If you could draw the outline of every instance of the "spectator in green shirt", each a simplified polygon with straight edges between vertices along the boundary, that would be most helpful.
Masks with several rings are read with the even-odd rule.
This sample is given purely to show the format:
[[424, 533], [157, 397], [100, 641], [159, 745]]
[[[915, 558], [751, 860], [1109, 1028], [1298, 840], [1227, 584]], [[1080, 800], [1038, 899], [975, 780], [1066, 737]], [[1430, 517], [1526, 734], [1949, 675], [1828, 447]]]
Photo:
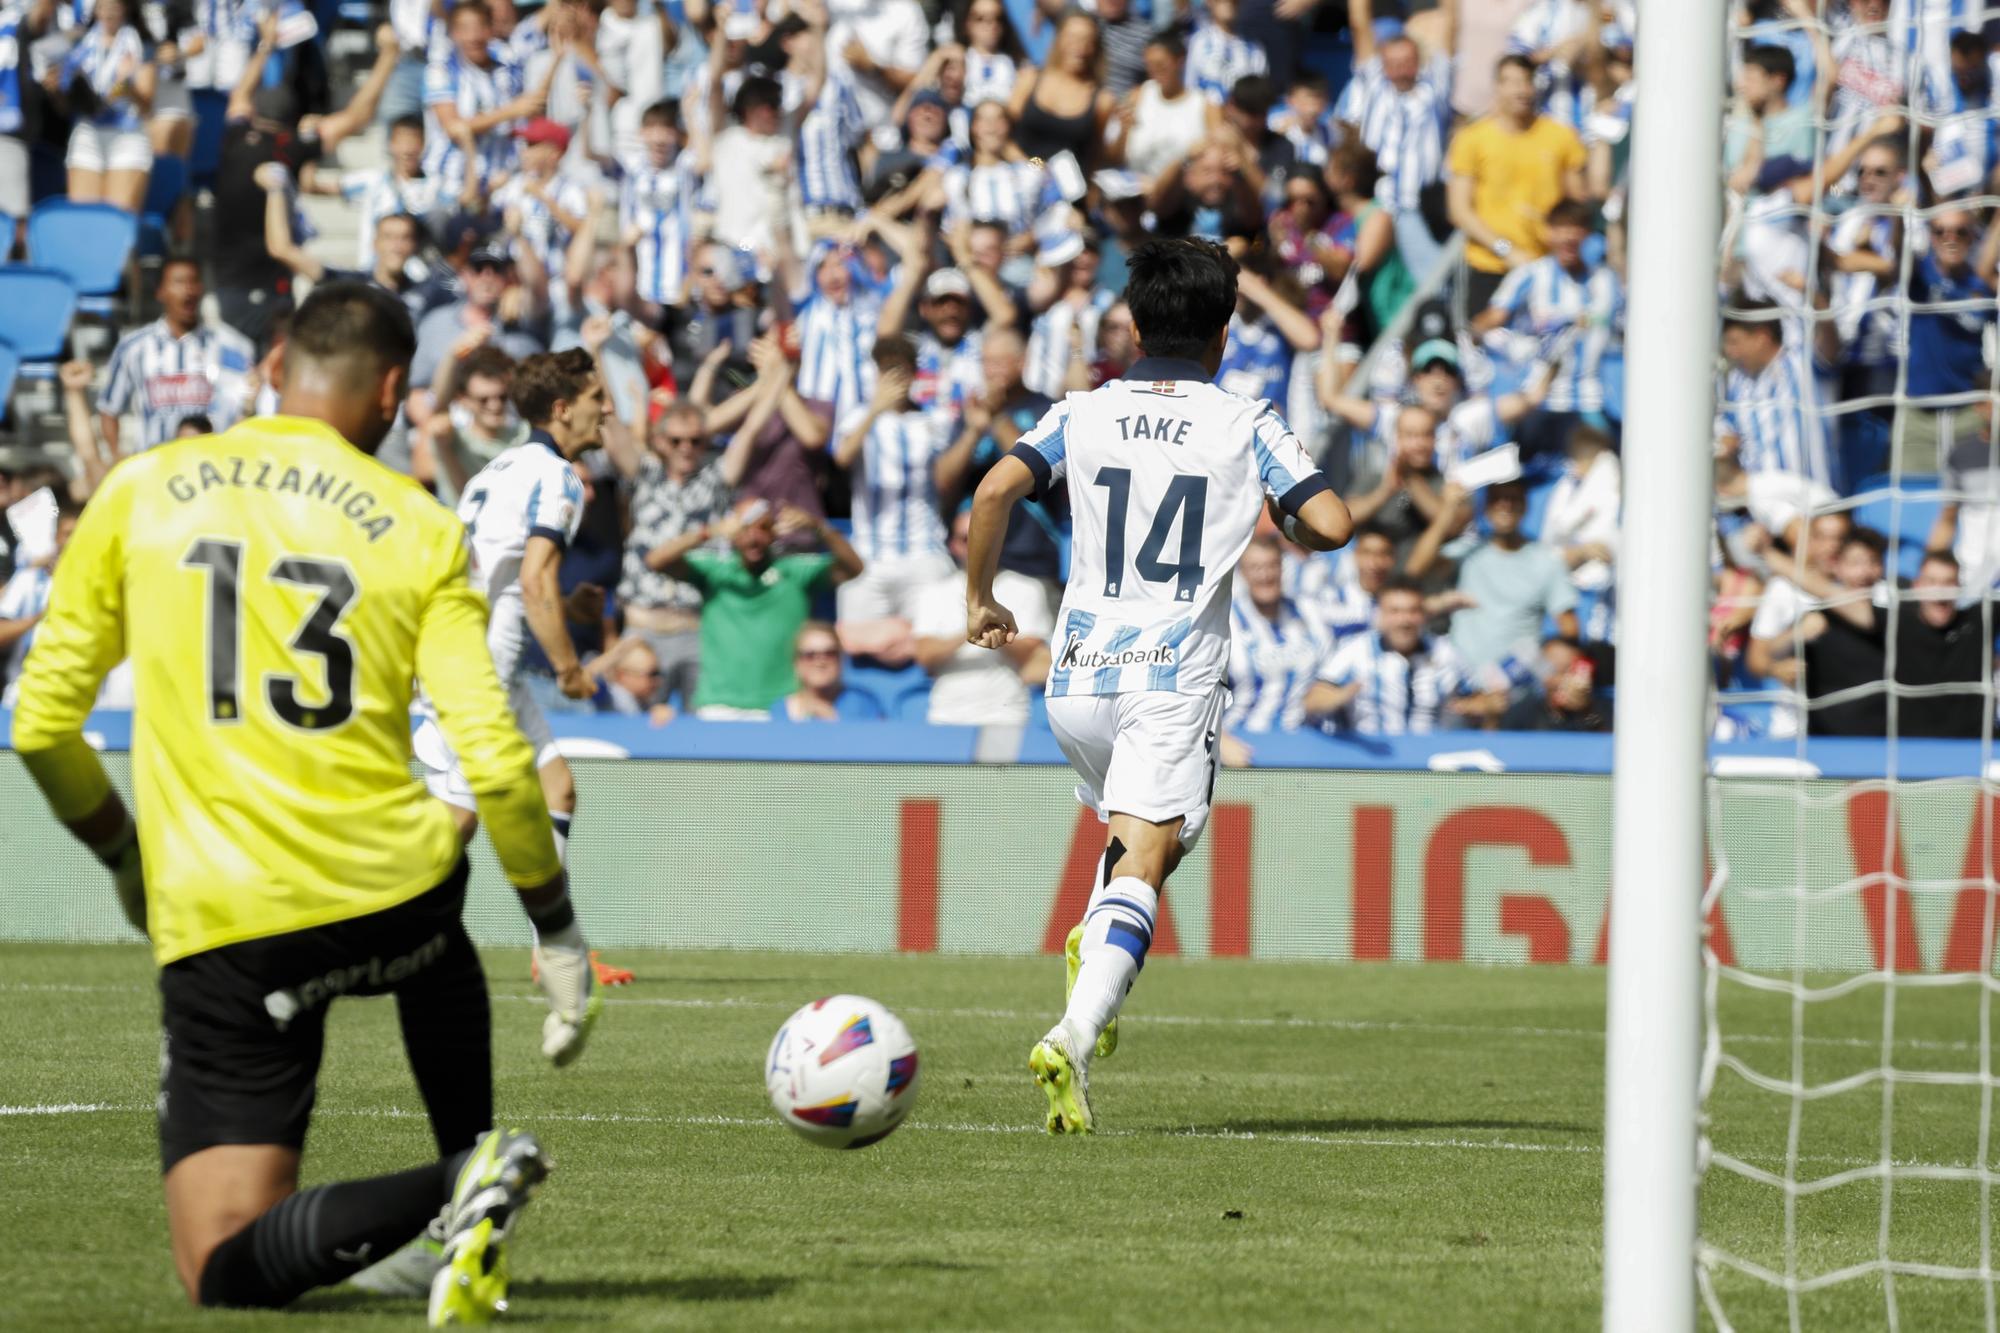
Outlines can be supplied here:
[[[774, 514], [767, 501], [746, 498], [713, 524], [700, 525], [660, 546], [649, 559], [673, 577], [695, 586], [703, 595], [699, 630], [701, 671], [692, 706], [697, 716], [706, 720], [769, 720], [773, 705], [800, 688], [794, 670], [793, 643], [810, 616], [815, 595], [860, 575], [864, 563], [846, 539], [820, 519], [788, 504]], [[809, 530], [815, 533], [827, 551], [774, 555], [773, 546], [783, 536]], [[731, 549], [722, 553], [698, 550], [716, 536], [728, 541]]]

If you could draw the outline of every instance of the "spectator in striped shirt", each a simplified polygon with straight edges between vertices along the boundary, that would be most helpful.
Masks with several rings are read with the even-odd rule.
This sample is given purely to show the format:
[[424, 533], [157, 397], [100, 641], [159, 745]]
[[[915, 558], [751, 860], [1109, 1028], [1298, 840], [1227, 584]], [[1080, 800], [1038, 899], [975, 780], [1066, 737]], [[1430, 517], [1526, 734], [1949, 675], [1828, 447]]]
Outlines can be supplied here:
[[[1859, 154], [1855, 168], [1857, 203], [1840, 215], [1826, 241], [1830, 265], [1828, 304], [1841, 345], [1838, 387], [1841, 401], [1869, 398], [1891, 399], [1895, 393], [1902, 340], [1901, 313], [1893, 302], [1881, 298], [1893, 292], [1900, 275], [1901, 222], [1899, 198], [1907, 187], [1907, 150], [1897, 135], [1872, 140]], [[1840, 473], [1856, 483], [1888, 468], [1893, 403], [1845, 413], [1838, 422]]]
[[1472, 690], [1469, 674], [1449, 641], [1426, 633], [1423, 590], [1413, 579], [1399, 575], [1387, 581], [1380, 593], [1374, 631], [1350, 637], [1333, 653], [1321, 676], [1334, 692], [1321, 700], [1341, 713], [1342, 729], [1373, 735], [1427, 734], [1442, 729]]
[[[975, 109], [988, 99], [1005, 102], [1010, 95], [1020, 66], [1027, 58], [1002, 0], [973, 0], [957, 10], [954, 31], [966, 65], [965, 106]], [[1107, 24], [1107, 46], [1110, 45], [1109, 26], [1100, 3], [1100, 20]]]
[[547, 77], [532, 89], [526, 87], [522, 69], [495, 38], [490, 11], [484, 0], [455, 0], [447, 22], [448, 46], [433, 54], [426, 75], [425, 101], [428, 117], [426, 173], [437, 178], [446, 196], [455, 198], [468, 188], [468, 178], [482, 186], [514, 164], [514, 143], [507, 130], [511, 122], [539, 115], [546, 108], [549, 86]]
[[50, 28], [54, 10], [53, 0], [33, 0], [25, 5], [10, 5], [0, 11], [0, 213], [13, 221], [0, 236], [0, 253], [11, 254], [18, 234], [23, 233], [31, 205], [28, 104], [24, 99], [24, 69], [29, 50]]
[[1240, 78], [1268, 73], [1269, 64], [1263, 48], [1236, 34], [1239, 0], [1207, 0], [1205, 21], [1198, 23], [1188, 42], [1188, 82], [1215, 103], [1220, 105]]
[[73, 122], [66, 155], [68, 197], [79, 202], [107, 202], [135, 214], [142, 207], [154, 153], [144, 127], [157, 87], [157, 70], [148, 57], [146, 41], [136, 23], [136, 7], [128, 0], [97, 0], [90, 25], [59, 62], [52, 63], [44, 80], [44, 89]]
[[[1414, 40], [1399, 36], [1383, 44], [1375, 55], [1372, 32], [1356, 33], [1357, 70], [1337, 105], [1336, 114], [1375, 155], [1379, 171], [1376, 199], [1394, 215], [1398, 250], [1409, 271], [1420, 280], [1434, 268], [1443, 249], [1433, 222], [1443, 202], [1434, 196], [1446, 167], [1452, 69], [1451, 42], [1455, 41], [1455, 25], [1448, 23], [1446, 49], [1425, 64]], [[1431, 191], [1429, 216], [1426, 212], [1426, 191]]]
[[[1501, 427], [1513, 427], [1542, 405], [1548, 381], [1547, 367], [1533, 368], [1519, 390], [1505, 395], [1467, 394], [1458, 349], [1449, 338], [1432, 338], [1418, 345], [1412, 357], [1413, 369], [1407, 386], [1424, 416], [1412, 419], [1410, 430], [1422, 421], [1425, 435], [1433, 441], [1434, 467], [1447, 472], [1497, 443]], [[1330, 378], [1323, 373], [1320, 379], [1320, 405], [1354, 429], [1372, 432], [1390, 454], [1401, 448], [1405, 408], [1396, 401], [1379, 401], [1330, 390]]]
[[867, 567], [860, 577], [842, 587], [838, 600], [841, 641], [850, 655], [869, 655], [895, 665], [910, 661], [915, 650], [911, 630], [924, 587], [952, 573], [934, 475], [934, 463], [951, 439], [938, 415], [920, 409], [910, 394], [917, 371], [917, 349], [906, 336], [888, 335], [877, 339], [871, 357], [877, 373], [874, 391], [865, 407], [848, 415], [837, 427], [834, 462], [852, 476], [854, 543]]
[[[164, 264], [155, 294], [162, 311], [161, 318], [126, 335], [115, 347], [97, 404], [100, 430], [114, 460], [150, 448], [174, 438], [182, 419], [192, 414], [206, 414], [218, 428], [226, 429], [244, 413], [245, 379], [257, 357], [250, 343], [232, 329], [202, 325], [201, 306], [205, 291], [198, 262], [179, 256]], [[140, 425], [138, 443], [122, 438], [121, 417], [136, 411]]]
[[995, 275], [969, 259], [964, 234], [954, 238], [956, 251], [967, 263], [932, 271], [921, 247], [924, 233], [917, 232], [913, 246], [904, 252], [897, 280], [881, 310], [877, 324], [877, 338], [902, 333], [912, 301], [920, 289], [923, 298], [915, 304], [922, 325], [916, 339], [916, 364], [911, 398], [920, 409], [934, 414], [947, 437], [958, 429], [966, 400], [984, 391], [979, 362], [982, 333], [972, 328], [973, 304], [976, 295], [989, 328], [1011, 326], [1015, 318], [1014, 304]]
[[58, 497], [54, 550], [47, 564], [20, 566], [0, 589], [0, 705], [12, 707], [15, 682], [33, 639], [34, 630], [46, 613], [55, 565], [74, 530], [81, 508], [66, 497]]
[[1115, 97], [1122, 98], [1136, 88], [1149, 74], [1144, 52], [1159, 30], [1150, 16], [1138, 12], [1140, 7], [1131, 0], [1096, 0], [1095, 11], [1099, 23], [1104, 54], [1104, 82], [1106, 90]]
[[383, 166], [340, 173], [316, 173], [300, 187], [304, 193], [343, 197], [357, 213], [357, 268], [364, 272], [375, 268], [374, 241], [376, 224], [385, 216], [405, 214], [427, 221], [452, 201], [440, 194], [437, 179], [424, 173], [425, 133], [422, 117], [410, 114], [391, 123], [386, 136], [387, 163]]
[[1339, 687], [1320, 679], [1335, 648], [1335, 636], [1307, 604], [1301, 604], [1283, 593], [1283, 550], [1276, 535], [1264, 534], [1253, 538], [1238, 567], [1238, 584], [1230, 606], [1229, 706], [1223, 717], [1224, 729], [1231, 734], [1292, 731], [1339, 708]]
[[657, 325], [667, 308], [680, 305], [686, 298], [694, 205], [699, 187], [691, 162], [683, 152], [678, 108], [666, 99], [647, 107], [639, 119], [640, 156], [623, 164], [619, 198], [620, 245], [632, 254], [635, 278], [635, 295], [649, 324]]
[[1288, 411], [1294, 354], [1317, 352], [1321, 341], [1320, 325], [1299, 307], [1303, 296], [1291, 274], [1265, 261], [1255, 262], [1246, 259], [1237, 277], [1238, 305], [1230, 325], [1228, 342], [1214, 382], [1224, 389], [1251, 398], [1263, 398]]
[[[1301, 558], [1288, 558], [1284, 573], [1286, 594], [1308, 608], [1331, 630], [1337, 644], [1374, 626], [1378, 598], [1388, 579], [1396, 572], [1395, 543], [1386, 531], [1372, 523], [1357, 526], [1349, 546], [1338, 552], [1309, 552]], [[1426, 611], [1435, 615], [1439, 609], [1427, 602]]]
[[1510, 361], [1525, 368], [1541, 360], [1557, 367], [1550, 378], [1541, 414], [1524, 424], [1519, 434], [1525, 452], [1559, 451], [1579, 418], [1602, 422], [1605, 397], [1600, 368], [1623, 318], [1623, 291], [1616, 272], [1602, 262], [1593, 265], [1584, 258], [1584, 246], [1591, 233], [1592, 210], [1579, 200], [1564, 200], [1548, 213], [1545, 235], [1550, 253], [1509, 272], [1496, 291], [1489, 306], [1473, 318], [1471, 328]]
[[1557, 122], [1581, 134], [1596, 101], [1590, 75], [1606, 46], [1629, 41], [1636, 24], [1635, 6], [1628, 0], [1609, 5], [1602, 0], [1539, 0], [1516, 21], [1508, 36], [1507, 50], [1529, 57], [1537, 68], [1537, 83], [1544, 111]]
[[506, 219], [507, 232], [532, 251], [547, 290], [535, 293], [537, 306], [549, 308], [558, 328], [573, 327], [579, 320], [575, 290], [587, 276], [596, 238], [591, 225], [600, 201], [582, 174], [561, 170], [571, 139], [569, 130], [546, 117], [536, 117], [517, 128], [518, 170], [491, 196], [491, 207]]
[[[875, 377], [867, 352], [876, 335], [881, 298], [857, 252], [845, 245], [826, 242], [804, 269], [810, 284], [802, 295], [795, 296], [800, 363], [798, 377], [799, 392], [807, 398], [832, 403], [836, 421], [866, 402]], [[871, 211], [862, 221], [873, 232], [889, 227], [900, 236], [900, 225], [886, 223]]]
[[[1829, 158], [1870, 127], [1879, 116], [1905, 109], [1908, 62], [1899, 44], [1884, 27], [1889, 13], [1889, 0], [1850, 0], [1845, 25], [1837, 28], [1831, 44], [1832, 76], [1819, 84], [1829, 122], [1825, 151]], [[1861, 182], [1851, 174], [1836, 184], [1841, 193], [1853, 193]]]
[[1746, 473], [1785, 472], [1837, 488], [1825, 447], [1818, 388], [1804, 349], [1787, 344], [1777, 307], [1767, 302], [1731, 302], [1722, 331], [1722, 351], [1728, 366], [1720, 396], [1717, 451], [1731, 455]]
[[293, 237], [293, 210], [287, 174], [281, 164], [269, 163], [259, 168], [259, 181], [265, 185], [265, 246], [271, 256], [295, 274], [313, 283], [325, 280], [357, 280], [375, 285], [403, 299], [414, 325], [434, 302], [443, 298], [440, 283], [416, 281], [409, 273], [424, 237], [423, 226], [417, 217], [401, 212], [384, 214], [374, 220], [370, 267], [363, 270], [339, 270], [326, 265]]

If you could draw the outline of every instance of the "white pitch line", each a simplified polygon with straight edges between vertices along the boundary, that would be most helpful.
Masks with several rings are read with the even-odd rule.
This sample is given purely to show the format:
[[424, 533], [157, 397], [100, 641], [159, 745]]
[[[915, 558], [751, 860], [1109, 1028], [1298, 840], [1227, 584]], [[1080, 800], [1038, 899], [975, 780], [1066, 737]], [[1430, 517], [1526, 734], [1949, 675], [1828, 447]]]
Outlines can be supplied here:
[[107, 1103], [62, 1103], [35, 1105], [0, 1105], [0, 1116], [45, 1116], [102, 1112], [120, 1112], [145, 1108], [131, 1107]]
[[[1140, 1011], [1131, 1016], [1136, 1023], [1169, 1026], [1300, 1029], [1425, 1036], [1457, 1036], [1484, 1039], [1507, 1037], [1541, 1040], [1603, 1041], [1602, 1030], [1511, 1025], [1450, 1024], [1400, 1020], [1153, 1014]], [[761, 1009], [776, 1013], [789, 1011], [789, 1002], [742, 997], [605, 996], [608, 1005], [699, 1010]], [[988, 1008], [899, 1006], [896, 1012], [918, 1016], [1031, 1023], [1046, 1022], [1048, 1013]], [[151, 993], [147, 986], [0, 982], [0, 992], [104, 994]], [[1895, 1049], [1962, 1053], [1979, 1051], [1979, 1043], [1898, 1037]], [[1850, 1037], [1806, 1036], [1800, 1040], [1809, 1047], [1880, 1050], [1880, 1036]], [[1791, 1045], [1790, 1035], [1726, 1032], [1724, 1044]], [[540, 994], [492, 991], [495, 1001], [543, 1003]]]

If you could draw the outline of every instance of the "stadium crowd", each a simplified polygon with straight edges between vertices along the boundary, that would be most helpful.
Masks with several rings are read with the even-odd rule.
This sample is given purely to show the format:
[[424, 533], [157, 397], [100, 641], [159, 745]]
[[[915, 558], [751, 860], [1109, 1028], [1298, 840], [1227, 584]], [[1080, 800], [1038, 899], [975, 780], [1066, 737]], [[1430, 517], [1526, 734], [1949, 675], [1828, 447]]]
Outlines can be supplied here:
[[[458, 506], [479, 467], [527, 434], [507, 398], [513, 364], [531, 351], [581, 345], [595, 354], [617, 409], [602, 450], [578, 464], [589, 500], [563, 585], [603, 589], [602, 612], [574, 629], [598, 697], [544, 704], [650, 716], [1029, 724], [1058, 643], [1050, 642], [1070, 534], [1061, 496], [1024, 506], [1008, 529], [999, 594], [1023, 632], [999, 654], [963, 642], [964, 504], [983, 473], [1061, 395], [1118, 376], [1138, 355], [1121, 292], [1127, 249], [1148, 233], [1221, 241], [1241, 263], [1240, 302], [1219, 384], [1275, 403], [1350, 500], [1359, 534], [1346, 551], [1317, 557], [1260, 534], [1237, 576], [1226, 759], [1241, 763], [1270, 730], [1609, 729], [1620, 525], [1625, 195], [1634, 92], [1631, 0], [766, 0], [392, 0], [359, 62], [329, 61], [330, 5], [11, 0], [0, 11], [0, 212], [19, 220], [50, 194], [140, 209], [219, 126], [192, 190], [158, 220], [169, 258], [146, 278], [157, 320], [126, 330], [102, 367], [80, 358], [60, 370], [68, 451], [21, 452], [0, 479], [10, 580], [0, 598], [0, 656], [18, 668], [73, 508], [120, 455], [271, 409], [274, 356], [299, 289], [330, 276], [360, 277], [401, 294], [420, 333], [403, 420], [381, 456]], [[1722, 157], [1731, 209], [1717, 276], [1728, 293], [1715, 435], [1717, 511], [1711, 644], [1726, 735], [1795, 735], [1802, 682], [1813, 732], [1882, 734], [1888, 703], [1855, 685], [1981, 683], [1990, 669], [1980, 595], [2000, 574], [2000, 456], [1994, 448], [1992, 343], [2000, 231], [1980, 204], [2000, 163], [1995, 53], [1980, 6], [1959, 0], [1753, 0], [1739, 10]], [[1901, 699], [1902, 735], [1978, 735], [1983, 701], [1968, 692]], [[303, 199], [341, 196], [356, 220], [351, 251], [314, 239]]]

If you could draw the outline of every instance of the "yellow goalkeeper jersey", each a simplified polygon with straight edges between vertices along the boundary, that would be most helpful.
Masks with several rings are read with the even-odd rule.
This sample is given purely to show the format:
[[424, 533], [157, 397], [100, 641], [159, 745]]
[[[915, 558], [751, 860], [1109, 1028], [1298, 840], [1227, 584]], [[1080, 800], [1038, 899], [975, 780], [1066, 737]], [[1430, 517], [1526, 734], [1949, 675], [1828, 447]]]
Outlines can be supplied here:
[[235, 942], [374, 913], [422, 893], [444, 879], [461, 852], [450, 814], [410, 774], [410, 702], [419, 677], [457, 754], [503, 866], [518, 886], [554, 878], [558, 861], [530, 747], [520, 733], [486, 647], [487, 604], [469, 584], [463, 524], [414, 482], [378, 464], [317, 419], [250, 419], [225, 433], [166, 444], [121, 463], [90, 501], [56, 569], [48, 605], [20, 677], [12, 741], [60, 817], [71, 822], [95, 810], [110, 790], [103, 768], [80, 734], [103, 675], [129, 653], [134, 671], [133, 773], [150, 932], [159, 963]]

